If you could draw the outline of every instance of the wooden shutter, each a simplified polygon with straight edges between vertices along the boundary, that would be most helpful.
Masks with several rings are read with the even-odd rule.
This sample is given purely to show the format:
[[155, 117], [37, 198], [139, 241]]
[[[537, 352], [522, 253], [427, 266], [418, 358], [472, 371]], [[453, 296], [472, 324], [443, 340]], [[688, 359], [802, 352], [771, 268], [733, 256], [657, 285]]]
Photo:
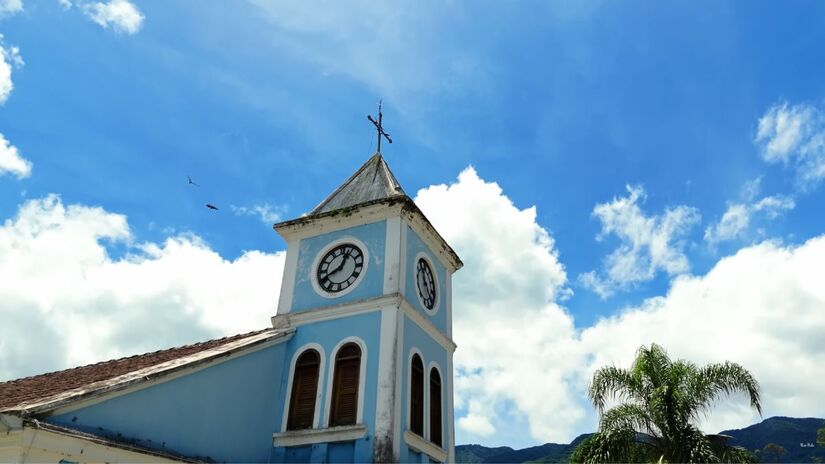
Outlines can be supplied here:
[[435, 444], [441, 447], [443, 443], [442, 436], [442, 427], [441, 382], [440, 375], [434, 367], [430, 372], [430, 441]]
[[356, 425], [361, 353], [360, 347], [353, 343], [349, 343], [340, 349], [336, 357], [332, 398], [332, 408], [330, 420], [330, 426]]
[[410, 431], [423, 437], [424, 422], [423, 418], [424, 414], [424, 373], [423, 362], [419, 356], [415, 354], [412, 360], [411, 367], [410, 412]]
[[287, 427], [288, 430], [296, 430], [312, 428], [314, 420], [320, 362], [320, 356], [316, 350], [306, 350], [297, 360], [294, 374]]

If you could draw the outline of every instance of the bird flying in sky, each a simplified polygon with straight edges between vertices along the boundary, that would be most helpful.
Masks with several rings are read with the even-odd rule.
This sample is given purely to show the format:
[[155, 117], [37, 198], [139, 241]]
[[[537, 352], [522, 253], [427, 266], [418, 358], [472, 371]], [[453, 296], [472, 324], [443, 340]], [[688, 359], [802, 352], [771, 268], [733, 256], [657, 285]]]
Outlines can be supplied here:
[[190, 185], [199, 186], [199, 184], [195, 183], [190, 176], [187, 175], [188, 180], [188, 184]]
[[210, 204], [206, 204], [206, 207], [213, 210], [219, 210], [217, 209], [219, 208], [214, 205]]

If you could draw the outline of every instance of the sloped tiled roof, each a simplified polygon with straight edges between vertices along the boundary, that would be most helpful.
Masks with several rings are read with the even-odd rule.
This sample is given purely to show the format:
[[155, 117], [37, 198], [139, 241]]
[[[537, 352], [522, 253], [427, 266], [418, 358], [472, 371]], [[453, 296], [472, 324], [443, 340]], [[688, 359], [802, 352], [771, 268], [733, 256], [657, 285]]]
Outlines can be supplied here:
[[310, 216], [374, 201], [389, 198], [407, 196], [380, 153], [376, 153], [354, 174], [314, 209], [310, 212]]
[[0, 411], [13, 409], [18, 406], [35, 403], [72, 391], [118, 378], [134, 372], [189, 357], [230, 344], [242, 345], [244, 340], [256, 341], [268, 333], [275, 336], [279, 333], [270, 328], [258, 331], [251, 332], [163, 350], [98, 363], [19, 379], [0, 383]]

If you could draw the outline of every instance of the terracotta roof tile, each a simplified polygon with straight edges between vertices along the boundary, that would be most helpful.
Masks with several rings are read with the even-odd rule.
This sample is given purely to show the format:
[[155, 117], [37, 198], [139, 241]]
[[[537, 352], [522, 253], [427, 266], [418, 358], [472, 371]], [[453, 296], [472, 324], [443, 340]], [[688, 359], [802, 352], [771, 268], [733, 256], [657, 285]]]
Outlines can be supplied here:
[[150, 367], [197, 353], [248, 337], [272, 330], [271, 328], [202, 342], [98, 363], [19, 379], [0, 383], [0, 410], [23, 403], [40, 399], [87, 385], [96, 382], [111, 379], [141, 369]]

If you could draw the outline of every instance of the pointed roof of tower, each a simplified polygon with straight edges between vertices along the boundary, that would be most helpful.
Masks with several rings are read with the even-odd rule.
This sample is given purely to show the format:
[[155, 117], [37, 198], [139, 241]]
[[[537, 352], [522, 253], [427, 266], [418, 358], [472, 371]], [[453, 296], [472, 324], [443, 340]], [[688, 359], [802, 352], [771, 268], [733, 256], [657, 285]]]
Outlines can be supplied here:
[[373, 201], [398, 197], [405, 197], [406, 194], [393, 174], [379, 151], [371, 157], [366, 163], [328, 197], [312, 210], [309, 215], [312, 216]]
[[286, 239], [316, 235], [324, 230], [337, 230], [343, 224], [355, 225], [360, 221], [374, 221], [393, 215], [400, 215], [407, 218], [409, 224], [428, 240], [432, 250], [443, 257], [450, 272], [454, 272], [463, 266], [460, 258], [433, 226], [413, 201], [404, 191], [381, 154], [377, 152], [368, 160], [348, 179], [323, 201], [310, 212], [298, 218], [280, 222], [273, 225], [273, 229]]

